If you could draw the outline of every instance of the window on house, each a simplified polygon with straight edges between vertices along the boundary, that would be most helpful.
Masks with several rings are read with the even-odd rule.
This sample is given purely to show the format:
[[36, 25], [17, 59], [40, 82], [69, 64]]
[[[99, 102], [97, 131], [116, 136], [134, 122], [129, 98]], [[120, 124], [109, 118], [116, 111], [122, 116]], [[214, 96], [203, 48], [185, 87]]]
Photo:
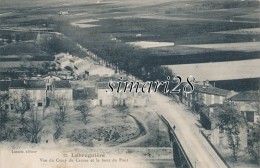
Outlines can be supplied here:
[[14, 108], [14, 105], [12, 103], [11, 105], [11, 110], [15, 109]]
[[223, 104], [223, 97], [221, 96], [219, 96], [219, 103], [222, 104]]
[[52, 86], [50, 85], [48, 85], [47, 88], [47, 90], [52, 90]]
[[246, 122], [254, 122], [254, 112], [252, 111], [241, 111], [242, 116], [248, 121]]
[[254, 122], [254, 112], [252, 111], [246, 111], [246, 118], [248, 122]]
[[211, 106], [209, 109], [209, 117], [212, 117], [213, 112], [213, 108]]
[[6, 110], [10, 107], [9, 106], [7, 103], [5, 106], [5, 110]]
[[39, 102], [38, 105], [38, 107], [42, 107], [42, 102]]
[[241, 111], [241, 114], [244, 118], [245, 116], [245, 112], [243, 111]]

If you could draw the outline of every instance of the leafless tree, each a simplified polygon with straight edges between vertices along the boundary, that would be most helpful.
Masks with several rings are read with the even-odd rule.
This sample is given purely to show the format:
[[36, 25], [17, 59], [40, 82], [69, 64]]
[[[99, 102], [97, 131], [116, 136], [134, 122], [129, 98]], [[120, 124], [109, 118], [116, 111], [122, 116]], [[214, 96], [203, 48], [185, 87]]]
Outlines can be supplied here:
[[56, 106], [57, 110], [56, 115], [58, 115], [58, 117], [61, 122], [64, 125], [67, 120], [68, 115], [67, 117], [68, 102], [67, 99], [66, 99], [62, 97], [57, 97], [55, 98], [54, 99], [54, 105]]
[[67, 120], [68, 115], [67, 117], [68, 102], [65, 98], [61, 97], [56, 97], [52, 100], [54, 105], [57, 109], [56, 113], [55, 114], [54, 120], [55, 128], [54, 138], [57, 139], [59, 139], [57, 138], [61, 135], [63, 128], [63, 127], [65, 124]]
[[[8, 110], [6, 109], [5, 108], [6, 103], [8, 99], [8, 95], [3, 95], [5, 96], [1, 96], [0, 99], [0, 130], [1, 132], [4, 131], [5, 136], [7, 132], [6, 131], [6, 124], [8, 121]], [[2, 132], [1, 134], [3, 135]]]
[[253, 126], [252, 131], [250, 131], [250, 133], [252, 137], [252, 139], [250, 143], [249, 144], [248, 149], [249, 153], [256, 162], [259, 167], [260, 165], [260, 120], [258, 120]]
[[83, 121], [85, 125], [87, 124], [90, 110], [87, 104], [83, 102], [80, 102], [80, 105], [75, 108], [76, 110], [80, 111], [82, 118]]
[[28, 94], [24, 93], [19, 97], [14, 99], [14, 107], [16, 112], [20, 114], [20, 120], [22, 125], [24, 125], [24, 118], [26, 111], [28, 111], [30, 107], [30, 98]]
[[38, 143], [40, 141], [40, 137], [39, 134], [42, 130], [43, 126], [40, 119], [39, 118], [38, 113], [38, 109], [34, 107], [32, 107], [28, 116], [28, 117], [25, 118], [25, 127], [24, 132], [25, 130], [25, 136], [29, 139], [31, 143]]

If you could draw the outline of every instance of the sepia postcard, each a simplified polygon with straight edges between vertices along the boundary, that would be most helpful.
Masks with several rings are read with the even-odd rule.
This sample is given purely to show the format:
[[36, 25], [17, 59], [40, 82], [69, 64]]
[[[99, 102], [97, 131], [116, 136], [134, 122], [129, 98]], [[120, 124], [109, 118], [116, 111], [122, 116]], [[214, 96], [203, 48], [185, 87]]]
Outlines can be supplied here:
[[260, 168], [260, 7], [260, 0], [50, 0], [0, 0], [0, 168]]

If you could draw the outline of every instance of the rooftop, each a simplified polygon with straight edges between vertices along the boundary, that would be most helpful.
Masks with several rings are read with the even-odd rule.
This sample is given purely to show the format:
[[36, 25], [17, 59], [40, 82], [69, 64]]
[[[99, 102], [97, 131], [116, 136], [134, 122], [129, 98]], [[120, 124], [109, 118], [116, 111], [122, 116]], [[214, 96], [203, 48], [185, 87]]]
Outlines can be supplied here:
[[21, 88], [34, 89], [38, 88], [36, 89], [44, 89], [45, 87], [45, 82], [42, 80], [12, 80], [10, 84], [10, 88]]
[[216, 95], [227, 96], [230, 92], [230, 91], [218, 88], [211, 85], [206, 85], [206, 86], [198, 84], [197, 84], [193, 87], [195, 87], [194, 89], [199, 92], [204, 93], [212, 94]]
[[60, 81], [54, 81], [54, 84], [55, 88], [71, 88], [71, 85], [68, 80], [62, 80]]
[[12, 80], [9, 87], [12, 88], [25, 88], [25, 84], [23, 80]]
[[258, 102], [260, 99], [260, 93], [257, 92], [259, 91], [244, 91], [246, 92], [241, 92], [229, 98], [229, 100], [234, 101], [247, 101]]
[[110, 82], [98, 82], [96, 85], [97, 88], [100, 89], [109, 89], [108, 83]]
[[29, 89], [45, 89], [46, 86], [44, 81], [42, 80], [29, 80], [25, 81], [26, 88]]

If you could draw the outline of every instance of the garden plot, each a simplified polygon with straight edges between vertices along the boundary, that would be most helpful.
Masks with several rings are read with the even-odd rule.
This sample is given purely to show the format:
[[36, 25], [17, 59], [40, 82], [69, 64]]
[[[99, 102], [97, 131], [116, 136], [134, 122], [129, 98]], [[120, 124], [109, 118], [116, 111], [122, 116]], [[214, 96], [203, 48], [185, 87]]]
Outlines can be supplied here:
[[84, 146], [114, 146], [126, 142], [130, 141], [138, 137], [140, 133], [139, 127], [134, 119], [121, 111], [118, 111], [118, 109], [110, 107], [97, 107], [92, 110], [88, 119], [88, 123], [85, 125], [81, 120], [81, 115], [75, 111], [75, 115], [72, 116], [71, 122], [66, 125], [64, 130], [65, 130], [63, 137], [69, 138], [71, 142], [75, 143], [79, 143]]

